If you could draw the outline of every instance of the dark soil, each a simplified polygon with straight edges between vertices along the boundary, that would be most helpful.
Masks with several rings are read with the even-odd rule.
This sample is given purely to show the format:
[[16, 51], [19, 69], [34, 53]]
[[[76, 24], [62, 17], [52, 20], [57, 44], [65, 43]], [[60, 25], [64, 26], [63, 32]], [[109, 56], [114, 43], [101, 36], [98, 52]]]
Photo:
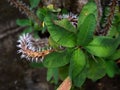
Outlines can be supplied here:
[[[16, 24], [16, 19], [19, 18], [24, 18], [25, 16], [20, 14], [18, 10], [19, 9], [14, 8], [9, 5], [7, 1], [3, 0], [0, 0], [0, 90], [53, 90], [53, 86], [49, 84], [46, 80], [46, 69], [40, 68], [35, 69], [30, 67], [28, 62], [25, 60], [20, 58], [20, 55], [17, 54], [17, 48], [18, 50], [17, 46], [16, 48], [17, 42], [18, 37], [23, 30], [23, 28], [19, 28]], [[12, 32], [14, 33], [9, 33]]]

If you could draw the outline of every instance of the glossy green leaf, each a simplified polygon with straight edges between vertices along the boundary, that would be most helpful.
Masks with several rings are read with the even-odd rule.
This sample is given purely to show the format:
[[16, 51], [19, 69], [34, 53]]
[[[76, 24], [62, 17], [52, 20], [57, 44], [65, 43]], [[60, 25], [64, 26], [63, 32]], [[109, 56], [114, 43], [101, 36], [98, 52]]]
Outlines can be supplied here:
[[73, 82], [75, 86], [80, 87], [83, 85], [86, 80], [88, 71], [90, 67], [89, 62], [89, 61], [86, 56], [86, 64], [82, 70], [76, 77], [72, 78]]
[[70, 57], [71, 57], [69, 52], [65, 51], [63, 52], [53, 52], [49, 54], [45, 57], [43, 61], [43, 65], [48, 68], [55, 68], [63, 66], [69, 63]]
[[97, 36], [99, 37], [95, 37], [93, 41], [90, 43], [89, 44], [89, 45], [84, 48], [90, 53], [96, 56], [101, 57], [107, 57], [113, 54], [116, 50], [120, 42], [119, 40], [119, 36], [118, 38], [113, 38], [102, 36]]
[[38, 9], [36, 13], [38, 17], [41, 21], [44, 21], [44, 17], [48, 14], [48, 10], [45, 8], [42, 8]]
[[118, 67], [114, 61], [105, 61], [106, 72], [109, 77], [114, 77], [117, 72], [119, 71], [118, 68]]
[[67, 20], [69, 19], [61, 19], [63, 20], [59, 20], [55, 21], [55, 24], [61, 27], [62, 27], [67, 30], [71, 32], [76, 32], [76, 30], [74, 26], [70, 23], [71, 22]]
[[116, 52], [109, 57], [108, 56], [108, 60], [116, 60], [120, 59], [120, 50], [119, 48]]
[[67, 64], [66, 66], [60, 67], [59, 70], [59, 76], [61, 80], [63, 80], [68, 76], [69, 66]]
[[[79, 17], [78, 20], [78, 29], [82, 26], [85, 19], [89, 14], [94, 14], [97, 19], [97, 7], [95, 3], [94, 2], [90, 2], [88, 3], [83, 7]], [[88, 22], [89, 22], [89, 21], [88, 20]]]
[[73, 82], [76, 87], [80, 87], [85, 83], [87, 76], [87, 74], [88, 70], [86, 66], [77, 76], [73, 78]]
[[48, 68], [47, 71], [47, 81], [50, 81], [51, 80], [53, 76], [53, 72], [54, 68]]
[[70, 32], [67, 30], [59, 26], [54, 24], [52, 20], [51, 21], [50, 17], [46, 17], [45, 19], [45, 23], [47, 26], [48, 30], [50, 34], [50, 35], [54, 41], [63, 46], [70, 47], [74, 47], [76, 44], [76, 37], [74, 33]]
[[93, 80], [94, 81], [95, 81], [102, 78], [104, 75], [105, 77], [106, 72], [105, 68], [105, 64], [104, 60], [97, 59], [96, 62], [94, 60], [90, 60], [89, 62], [90, 66], [88, 67], [90, 67], [87, 73], [87, 76], [88, 78]]
[[91, 14], [89, 14], [85, 19], [82, 24], [80, 28], [78, 29], [77, 40], [77, 44], [80, 45], [85, 46], [86, 45], [91, 41], [92, 41], [94, 33], [96, 27], [96, 23], [97, 23], [95, 19], [95, 16]]
[[17, 19], [16, 21], [17, 25], [22, 26], [31, 26], [32, 24], [31, 20], [25, 19]]
[[59, 49], [59, 46], [61, 46], [50, 37], [49, 38], [49, 42], [50, 46], [55, 47], [53, 48]]
[[29, 0], [31, 7], [32, 8], [33, 8], [37, 7], [39, 3], [41, 0]]
[[58, 82], [58, 69], [56, 68], [48, 68], [47, 75], [47, 81], [50, 81], [53, 77], [54, 79], [55, 84], [59, 83]]
[[86, 64], [86, 59], [85, 55], [82, 50], [78, 49], [74, 51], [71, 58], [70, 65], [70, 75], [74, 78], [75, 77], [82, 71]]

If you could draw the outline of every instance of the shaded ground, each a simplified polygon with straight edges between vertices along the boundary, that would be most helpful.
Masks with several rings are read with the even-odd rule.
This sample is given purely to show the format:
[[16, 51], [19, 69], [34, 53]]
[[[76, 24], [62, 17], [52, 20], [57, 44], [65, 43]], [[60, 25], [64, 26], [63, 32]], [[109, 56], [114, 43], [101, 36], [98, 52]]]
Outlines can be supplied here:
[[[0, 90], [54, 90], [52, 85], [51, 87], [46, 81], [46, 70], [42, 68], [40, 69], [34, 69], [30, 67], [29, 66], [29, 62], [28, 62], [25, 60], [21, 60], [19, 55], [15, 52], [17, 52], [16, 44], [18, 43], [16, 42], [18, 37], [20, 33], [23, 29], [24, 28], [19, 28], [15, 23], [16, 18], [21, 17], [23, 17], [18, 11], [17, 9], [10, 7], [8, 3], [4, 0], [0, 0]], [[120, 76], [116, 76], [115, 78], [111, 79], [106, 77], [102, 79], [101, 80], [96, 82], [91, 82], [89, 79], [85, 85], [85, 90], [120, 90]], [[9, 32], [10, 31], [14, 33], [8, 33]], [[8, 34], [6, 37], [6, 34], [7, 32]]]
[[[17, 42], [18, 34], [17, 33], [9, 35], [4, 38], [0, 40], [0, 90], [49, 90], [48, 87], [49, 89], [48, 83], [44, 80], [46, 80], [45, 75], [46, 77], [46, 70], [44, 69], [33, 69], [29, 67], [29, 62], [28, 62], [25, 60], [21, 60], [19, 55], [17, 55], [16, 40]], [[43, 89], [40, 89], [41, 88]]]
[[51, 90], [49, 89], [53, 90], [49, 84], [47, 83], [46, 78], [46, 70], [41, 68], [42, 69], [34, 69], [30, 67], [29, 66], [29, 62], [28, 62], [25, 60], [21, 60], [19, 55], [17, 53], [17, 47], [16, 49], [17, 42], [16, 42], [20, 33], [21, 32], [22, 32], [24, 28], [18, 27], [15, 22], [17, 18], [20, 18], [25, 16], [21, 15], [17, 9], [13, 8], [4, 0], [0, 0], [0, 35], [0, 90]]
[[120, 76], [117, 76], [113, 78], [108, 78], [107, 76], [102, 79], [97, 81], [98, 82], [93, 82], [89, 80], [87, 81], [85, 86], [85, 90], [120, 90], [120, 83], [119, 85], [120, 81]]

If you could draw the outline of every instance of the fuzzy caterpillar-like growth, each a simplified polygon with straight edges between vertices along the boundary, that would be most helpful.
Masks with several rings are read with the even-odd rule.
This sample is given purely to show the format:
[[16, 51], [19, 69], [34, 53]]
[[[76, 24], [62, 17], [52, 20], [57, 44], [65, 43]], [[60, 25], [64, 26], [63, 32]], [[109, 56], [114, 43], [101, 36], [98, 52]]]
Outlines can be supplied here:
[[[48, 39], [47, 38], [39, 39], [34, 39], [31, 34], [28, 33], [26, 34], [21, 35], [18, 41], [19, 44], [16, 46], [21, 49], [18, 50], [18, 53], [22, 53], [21, 58], [25, 58], [31, 61], [37, 61], [35, 62], [42, 61], [43, 61], [44, 57], [48, 54], [54, 51], [56, 51], [51, 47], [50, 46], [48, 42]], [[78, 27], [77, 26], [78, 19], [76, 14], [70, 13], [68, 14], [58, 15], [58, 19], [60, 19], [60, 20], [65, 18], [69, 20], [74, 27]], [[66, 47], [59, 46], [59, 48], [58, 46], [59, 50], [64, 50], [65, 48]]]
[[47, 38], [41, 39], [37, 39], [37, 40], [32, 37], [32, 35], [27, 33], [28, 34], [24, 34], [21, 36], [20, 37], [18, 41], [19, 44], [16, 46], [21, 49], [18, 50], [18, 53], [22, 53], [21, 58], [25, 58], [29, 60], [39, 62], [39, 61], [43, 61], [44, 57], [51, 52], [55, 51], [51, 48], [53, 47], [50, 47], [48, 43], [48, 39]]
[[105, 26], [104, 25], [102, 32], [101, 30], [102, 35], [106, 35], [112, 24], [112, 21], [114, 16], [116, 4], [117, 4], [117, 0], [112, 0], [110, 4], [110, 13], [107, 17], [107, 20]]
[[59, 14], [58, 17], [59, 20], [66, 19], [68, 19], [74, 27], [77, 27], [78, 21], [78, 15], [76, 14], [72, 14], [74, 13], [70, 12], [67, 14]]
[[26, 5], [26, 4], [21, 1], [17, 0], [9, 0], [7, 1], [11, 4], [10, 5], [16, 6], [14, 7], [19, 8], [19, 12], [20, 11], [26, 15], [27, 15], [27, 17], [31, 18], [33, 20], [41, 26], [42, 25], [40, 21], [39, 20], [39, 19], [34, 13], [31, 9], [30, 11], [30, 7]]

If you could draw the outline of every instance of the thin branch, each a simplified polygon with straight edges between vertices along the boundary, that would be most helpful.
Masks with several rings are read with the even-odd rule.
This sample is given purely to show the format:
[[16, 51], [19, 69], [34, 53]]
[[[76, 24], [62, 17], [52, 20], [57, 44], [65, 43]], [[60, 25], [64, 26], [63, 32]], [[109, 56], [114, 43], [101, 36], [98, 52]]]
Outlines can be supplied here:
[[8, 36], [16, 33], [24, 29], [26, 27], [18, 27], [12, 30], [9, 30], [6, 32], [2, 34], [0, 34], [0, 40], [3, 39]]
[[34, 21], [38, 23], [38, 25], [40, 25], [41, 27], [42, 24], [40, 20], [39, 19], [32, 10], [30, 10], [29, 6], [28, 6], [24, 3], [22, 1], [16, 0], [8, 0], [8, 2], [11, 2], [9, 3], [17, 8], [19, 8], [19, 12], [20, 11], [26, 15], [30, 18], [34, 20]]
[[102, 32], [101, 30], [101, 34], [105, 36], [106, 34], [107, 36], [108, 31], [110, 28], [112, 24], [113, 16], [114, 18], [115, 9], [117, 2], [117, 0], [112, 0], [111, 4], [110, 5], [110, 14], [108, 15], [106, 25], [104, 26]]
[[101, 29], [100, 25], [100, 21], [102, 16], [103, 10], [102, 12], [101, 0], [95, 0], [97, 7], [98, 12], [97, 21], [97, 25], [95, 34], [99, 34], [98, 33]]

